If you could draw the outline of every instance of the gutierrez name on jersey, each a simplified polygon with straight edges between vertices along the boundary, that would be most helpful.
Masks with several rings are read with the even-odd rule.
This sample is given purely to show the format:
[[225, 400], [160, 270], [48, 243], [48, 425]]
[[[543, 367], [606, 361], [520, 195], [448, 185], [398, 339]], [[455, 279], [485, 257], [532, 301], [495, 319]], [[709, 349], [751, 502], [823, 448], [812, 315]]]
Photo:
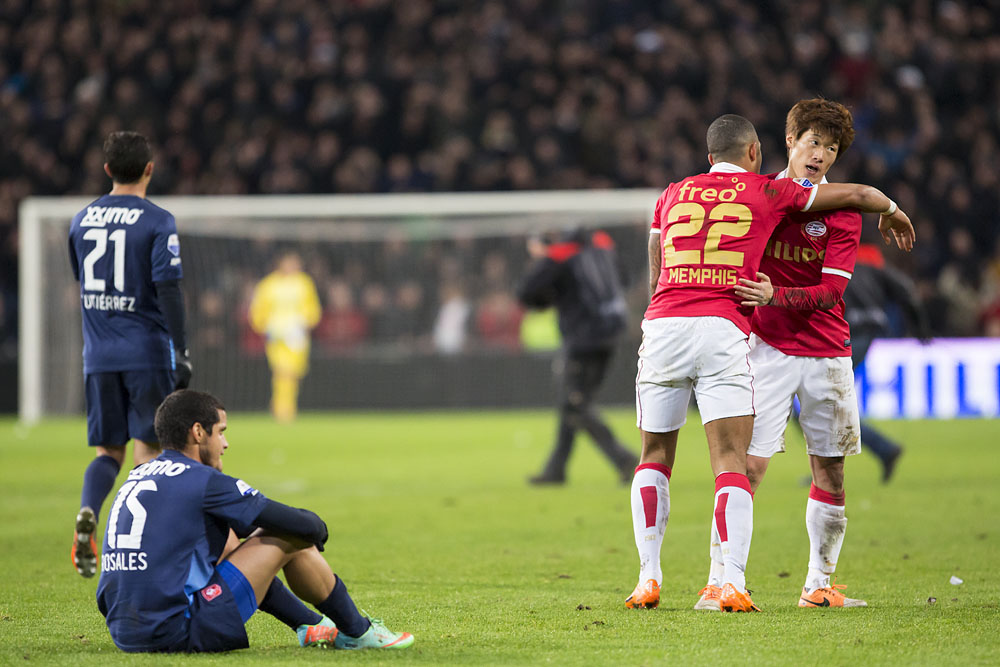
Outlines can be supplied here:
[[135, 298], [130, 296], [125, 296], [102, 294], [81, 294], [81, 301], [83, 309], [106, 311], [135, 312]]

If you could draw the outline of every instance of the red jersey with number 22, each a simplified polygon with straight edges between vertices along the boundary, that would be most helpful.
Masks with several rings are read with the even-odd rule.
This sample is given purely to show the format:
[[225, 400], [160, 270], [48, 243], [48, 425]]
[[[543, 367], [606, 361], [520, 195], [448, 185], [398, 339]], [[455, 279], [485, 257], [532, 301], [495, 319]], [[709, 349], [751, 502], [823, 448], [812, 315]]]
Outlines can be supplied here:
[[697, 175], [672, 184], [662, 193], [656, 204], [651, 233], [660, 232], [661, 270], [656, 289], [645, 314], [645, 318], [715, 316], [727, 318], [749, 336], [753, 308], [742, 307], [734, 289], [740, 278], [755, 279], [769, 236], [786, 215], [808, 208], [815, 196], [815, 188], [807, 188], [790, 179], [776, 180], [746, 171], [730, 163], [717, 163], [708, 174]]

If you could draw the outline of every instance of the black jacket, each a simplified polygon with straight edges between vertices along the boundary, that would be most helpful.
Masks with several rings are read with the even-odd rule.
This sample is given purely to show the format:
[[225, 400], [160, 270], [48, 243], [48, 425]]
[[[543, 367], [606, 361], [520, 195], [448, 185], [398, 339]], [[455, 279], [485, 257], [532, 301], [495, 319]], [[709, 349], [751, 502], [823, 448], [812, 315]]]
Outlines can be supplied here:
[[886, 337], [903, 333], [892, 331], [886, 308], [893, 305], [901, 309], [907, 328], [920, 338], [929, 338], [929, 326], [925, 312], [916, 294], [916, 287], [906, 275], [883, 263], [879, 249], [864, 245], [860, 248], [853, 274], [843, 296], [846, 308], [845, 316], [851, 328], [852, 336]]
[[615, 260], [613, 240], [606, 233], [599, 231], [594, 233], [578, 230], [559, 242], [550, 244], [545, 257], [537, 260], [529, 267], [517, 290], [518, 298], [526, 307], [540, 309], [555, 306], [558, 313], [558, 323], [564, 346], [570, 353], [584, 352], [612, 347], [626, 326], [626, 302]]

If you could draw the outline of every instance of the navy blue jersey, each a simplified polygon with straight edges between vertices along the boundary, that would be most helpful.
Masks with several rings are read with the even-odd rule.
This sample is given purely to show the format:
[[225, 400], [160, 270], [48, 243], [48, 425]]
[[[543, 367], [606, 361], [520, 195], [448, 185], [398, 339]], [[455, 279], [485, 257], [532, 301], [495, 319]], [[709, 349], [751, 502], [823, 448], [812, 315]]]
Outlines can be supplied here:
[[69, 233], [69, 254], [74, 276], [81, 284], [84, 373], [174, 368], [173, 346], [157, 301], [154, 283], [180, 279], [182, 275], [179, 243], [174, 216], [141, 197], [130, 195], [105, 195], [74, 216]]
[[247, 533], [267, 502], [264, 496], [241, 480], [237, 480], [189, 458], [174, 450], [166, 449], [157, 458], [132, 470], [116, 496], [109, 514], [101, 558], [101, 573], [97, 590], [98, 605], [116, 645], [126, 651], [174, 650], [187, 636], [188, 609], [194, 594], [208, 583], [226, 543], [230, 527]]

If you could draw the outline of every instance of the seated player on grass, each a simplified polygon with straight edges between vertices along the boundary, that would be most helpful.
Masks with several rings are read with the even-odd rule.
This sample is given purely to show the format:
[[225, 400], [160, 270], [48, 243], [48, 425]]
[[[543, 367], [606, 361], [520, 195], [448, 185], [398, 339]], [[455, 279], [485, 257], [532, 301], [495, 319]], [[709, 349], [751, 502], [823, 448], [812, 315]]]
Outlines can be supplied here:
[[[243, 481], [222, 474], [220, 458], [228, 445], [224, 433], [228, 422], [223, 404], [209, 394], [183, 389], [168, 396], [156, 411], [155, 430], [163, 450], [159, 457], [132, 470], [110, 509], [96, 600], [117, 647], [129, 652], [213, 652], [245, 648], [249, 645], [244, 625], [262, 600], [273, 605], [299, 615], [275, 576], [282, 569], [291, 589], [326, 617], [316, 624], [332, 628], [321, 642], [300, 636], [303, 645], [333, 642], [336, 649], [404, 648], [414, 643], [412, 634], [391, 632], [379, 620], [366, 618], [357, 610], [344, 585], [319, 552], [328, 538], [327, 526], [316, 514], [272, 501]], [[251, 535], [222, 559], [232, 532]]]

